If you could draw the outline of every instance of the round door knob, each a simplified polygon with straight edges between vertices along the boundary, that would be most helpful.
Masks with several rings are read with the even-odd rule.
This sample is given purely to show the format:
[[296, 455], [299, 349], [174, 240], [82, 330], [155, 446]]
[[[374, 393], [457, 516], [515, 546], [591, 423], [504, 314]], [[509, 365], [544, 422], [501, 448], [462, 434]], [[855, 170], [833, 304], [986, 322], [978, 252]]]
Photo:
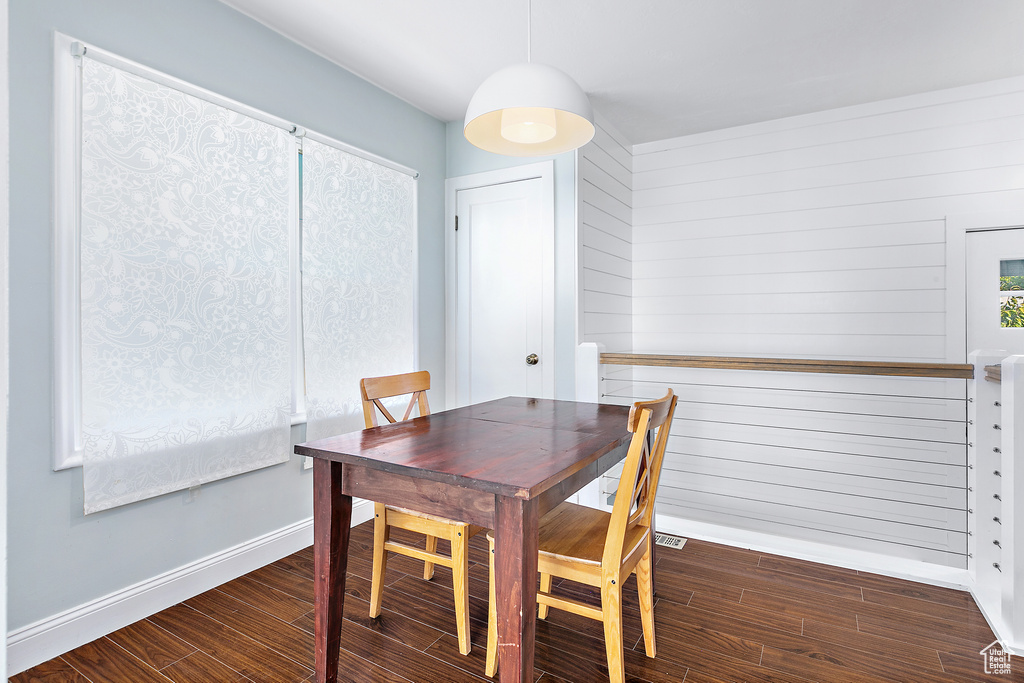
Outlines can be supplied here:
[[526, 364], [532, 366], [538, 364], [539, 358], [537, 354], [533, 353], [526, 357]]

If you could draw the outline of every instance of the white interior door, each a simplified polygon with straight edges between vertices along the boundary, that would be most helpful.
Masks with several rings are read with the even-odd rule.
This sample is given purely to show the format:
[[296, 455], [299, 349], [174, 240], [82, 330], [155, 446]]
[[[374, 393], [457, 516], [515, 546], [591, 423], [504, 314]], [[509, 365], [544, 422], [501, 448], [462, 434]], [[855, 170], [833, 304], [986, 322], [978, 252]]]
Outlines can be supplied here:
[[1004, 349], [1008, 354], [1024, 354], [1024, 230], [1019, 228], [968, 233], [966, 238], [967, 248], [967, 327], [968, 351]]
[[550, 178], [528, 173], [523, 179], [454, 189], [454, 205], [458, 228], [452, 233], [448, 282], [449, 320], [449, 407], [460, 406], [508, 396], [553, 397], [553, 211]]

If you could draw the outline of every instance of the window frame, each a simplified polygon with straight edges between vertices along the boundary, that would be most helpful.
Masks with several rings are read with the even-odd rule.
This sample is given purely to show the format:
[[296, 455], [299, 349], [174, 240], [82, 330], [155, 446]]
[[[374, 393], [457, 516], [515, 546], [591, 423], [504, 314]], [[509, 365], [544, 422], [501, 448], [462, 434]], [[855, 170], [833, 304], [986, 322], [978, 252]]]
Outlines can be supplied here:
[[[293, 123], [174, 77], [54, 31], [54, 171], [53, 194], [53, 332], [54, 404], [52, 470], [57, 471], [83, 466], [82, 415], [80, 280], [82, 102], [82, 59], [87, 53], [90, 58], [287, 131], [293, 136], [296, 148], [290, 163], [292, 182], [288, 224], [290, 258], [289, 289], [291, 337], [291, 425], [300, 425], [306, 422], [302, 319], [300, 206], [302, 201], [298, 168], [303, 138], [309, 138], [411, 176], [415, 181], [420, 177], [417, 171], [356, 147], [306, 129]], [[413, 287], [413, 365], [419, 369], [418, 182], [414, 182], [412, 234], [414, 254]]]

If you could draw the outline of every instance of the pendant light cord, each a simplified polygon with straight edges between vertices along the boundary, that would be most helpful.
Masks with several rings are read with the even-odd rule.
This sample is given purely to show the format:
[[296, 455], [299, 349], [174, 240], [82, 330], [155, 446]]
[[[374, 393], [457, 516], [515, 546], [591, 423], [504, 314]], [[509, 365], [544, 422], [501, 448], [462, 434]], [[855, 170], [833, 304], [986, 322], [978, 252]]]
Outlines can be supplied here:
[[532, 60], [531, 50], [532, 52], [532, 0], [528, 0], [528, 18], [527, 35], [528, 39], [527, 52], [527, 61], [529, 64]]

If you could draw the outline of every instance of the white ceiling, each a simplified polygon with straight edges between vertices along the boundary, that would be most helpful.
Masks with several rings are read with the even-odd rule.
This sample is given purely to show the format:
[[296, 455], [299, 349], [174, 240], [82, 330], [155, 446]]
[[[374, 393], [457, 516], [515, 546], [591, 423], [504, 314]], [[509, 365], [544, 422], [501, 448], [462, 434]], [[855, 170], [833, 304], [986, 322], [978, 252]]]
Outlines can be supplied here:
[[[570, 73], [590, 96], [594, 107], [633, 143], [637, 143], [1024, 74], [1024, 0], [533, 0], [532, 58]], [[484, 78], [500, 67], [527, 59], [527, 0], [221, 0], [275, 30], [444, 121], [461, 120], [472, 93]]]

